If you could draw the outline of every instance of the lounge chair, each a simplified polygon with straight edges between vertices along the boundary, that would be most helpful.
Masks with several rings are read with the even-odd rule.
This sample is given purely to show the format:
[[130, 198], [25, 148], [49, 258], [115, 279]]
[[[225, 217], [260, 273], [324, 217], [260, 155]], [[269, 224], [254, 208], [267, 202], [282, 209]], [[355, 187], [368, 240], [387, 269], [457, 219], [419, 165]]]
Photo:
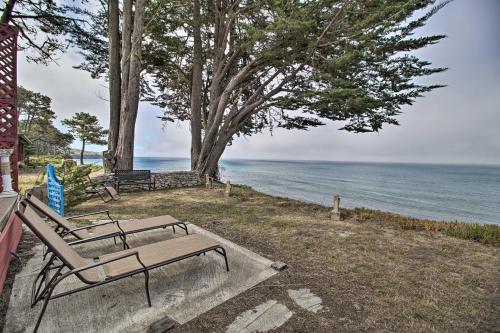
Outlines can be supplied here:
[[[119, 221], [111, 218], [109, 210], [95, 212], [68, 217], [62, 217], [40, 200], [34, 196], [28, 194], [26, 198], [27, 203], [46, 216], [48, 219], [56, 224], [55, 232], [64, 238], [69, 235], [74, 236], [77, 240], [73, 244], [105, 239], [114, 238], [116, 244], [116, 236], [123, 242], [124, 249], [129, 247], [125, 239], [127, 235], [146, 231], [156, 229], [172, 227], [174, 234], [176, 226], [184, 230], [187, 236], [189, 233], [186, 224], [168, 215], [142, 219], [141, 220]], [[86, 226], [78, 227], [68, 220], [98, 214], [107, 214], [109, 221], [96, 224], [91, 224]]]
[[[149, 307], [151, 303], [149, 289], [149, 270], [192, 257], [201, 255], [209, 251], [214, 251], [223, 256], [225, 261], [226, 270], [229, 271], [228, 263], [225, 249], [218, 243], [202, 235], [195, 234], [141, 246], [134, 249], [125, 250], [94, 258], [88, 258], [82, 257], [55, 232], [31, 207], [26, 206], [24, 213], [17, 210], [16, 214], [50, 250], [52, 254], [38, 275], [33, 283], [31, 301], [32, 307], [43, 299], [44, 303], [35, 326], [34, 333], [38, 329], [49, 301], [58, 298], [138, 274], [145, 274], [145, 289]], [[71, 290], [53, 294], [54, 290], [58, 284], [70, 276], [75, 276], [86, 285]], [[102, 268], [105, 278], [100, 277], [98, 267]]]
[[97, 183], [93, 182], [89, 175], [85, 177], [86, 183], [85, 193], [91, 196], [96, 194], [100, 196], [102, 200], [106, 203], [112, 200], [116, 201], [120, 199], [120, 196], [113, 186], [109, 185], [108, 183], [104, 182]]

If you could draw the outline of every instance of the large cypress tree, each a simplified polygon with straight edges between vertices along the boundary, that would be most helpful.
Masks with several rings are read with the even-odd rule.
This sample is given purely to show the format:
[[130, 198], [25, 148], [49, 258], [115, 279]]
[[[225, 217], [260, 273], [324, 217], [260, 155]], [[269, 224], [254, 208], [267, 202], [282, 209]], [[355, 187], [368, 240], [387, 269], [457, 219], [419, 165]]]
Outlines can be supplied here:
[[339, 0], [281, 1], [216, 0], [171, 1], [152, 0], [146, 15], [155, 19], [150, 21], [142, 52], [142, 63], [155, 89], [144, 89], [148, 94], [147, 100], [164, 109], [163, 121], [190, 120], [192, 134], [192, 168], [200, 174], [216, 175], [218, 162], [227, 145], [231, 143], [235, 135], [249, 135], [271, 128], [302, 129], [324, 125], [326, 120], [341, 121], [343, 130], [358, 132], [378, 131], [386, 124], [398, 125], [397, 117], [403, 105], [410, 105], [425, 93], [442, 86], [419, 84], [417, 78], [440, 72], [446, 68], [433, 68], [429, 62], [416, 56], [414, 52], [440, 41], [444, 35], [415, 36], [416, 30], [426, 24], [429, 19], [448, 3], [431, 0]]
[[[150, 73], [154, 78], [160, 93], [149, 100], [165, 109], [164, 120], [187, 119], [198, 122], [192, 96], [201, 99], [201, 149], [192, 151], [193, 169], [202, 174], [216, 175], [219, 158], [235, 135], [250, 135], [266, 128], [279, 127], [290, 129], [304, 129], [325, 124], [325, 120], [342, 121], [344, 130], [356, 132], [379, 131], [384, 124], [398, 124], [397, 117], [403, 105], [410, 105], [423, 94], [442, 85], [422, 85], [416, 82], [417, 78], [446, 70], [432, 67], [430, 63], [415, 56], [413, 51], [435, 44], [446, 36], [440, 35], [414, 37], [415, 30], [425, 25], [429, 18], [445, 6], [447, 1], [436, 5], [434, 0], [367, 0], [261, 1], [215, 0], [203, 2], [201, 20], [194, 19], [198, 14], [195, 6], [175, 2], [163, 7], [164, 11], [155, 22], [150, 40], [146, 47]], [[203, 74], [202, 83], [195, 86], [196, 74], [196, 40], [197, 28], [203, 37], [202, 62]]]
[[88, 40], [92, 43], [96, 42], [92, 35], [87, 32], [85, 28], [90, 12], [86, 10], [84, 4], [88, 1], [76, 1], [72, 2], [43, 0], [5, 0], [0, 8], [1, 14], [0, 19], [0, 23], [4, 23], [9, 24], [18, 28], [20, 37], [19, 48], [22, 50], [27, 50], [26, 55], [27, 60], [38, 63], [47, 64], [52, 61], [55, 61], [54, 56], [61, 52], [64, 52], [73, 40]]

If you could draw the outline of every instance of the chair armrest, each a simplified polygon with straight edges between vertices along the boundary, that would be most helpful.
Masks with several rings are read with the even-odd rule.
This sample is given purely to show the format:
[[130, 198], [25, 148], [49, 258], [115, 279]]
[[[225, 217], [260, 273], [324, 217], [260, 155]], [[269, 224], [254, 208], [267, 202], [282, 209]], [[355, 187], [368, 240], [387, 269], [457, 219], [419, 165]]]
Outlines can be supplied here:
[[61, 234], [61, 237], [64, 237], [69, 234], [75, 231], [90, 229], [100, 226], [109, 224], [116, 223], [119, 229], [122, 230], [119, 226], [119, 221], [117, 220], [112, 220], [110, 221], [109, 221], [97, 224], [92, 224], [76, 228], [66, 230], [66, 231]]
[[76, 268], [72, 270], [71, 271], [72, 274], [76, 273], [93, 268], [112, 262], [127, 258], [127, 257], [136, 256], [139, 262], [140, 262], [140, 260], [138, 256], [138, 251], [136, 250], [124, 250], [128, 253], [125, 253], [116, 257], [110, 258], [106, 260], [102, 261], [95, 262], [94, 264], [91, 264], [77, 268]]
[[104, 211], [99, 211], [83, 214], [67, 217], [64, 218], [68, 220], [72, 219], [77, 218], [94, 215], [102, 214], [106, 213], [110, 219], [111, 220], [113, 219], [110, 217], [110, 213], [109, 210], [102, 210]]
[[110, 237], [108, 238], [115, 237], [120, 237], [121, 233], [119, 232], [112, 232], [114, 233], [105, 234], [87, 238], [78, 240], [71, 242], [66, 243], [71, 246], [73, 245], [77, 245], [83, 243], [90, 242], [98, 240], [100, 240], [104, 237]]

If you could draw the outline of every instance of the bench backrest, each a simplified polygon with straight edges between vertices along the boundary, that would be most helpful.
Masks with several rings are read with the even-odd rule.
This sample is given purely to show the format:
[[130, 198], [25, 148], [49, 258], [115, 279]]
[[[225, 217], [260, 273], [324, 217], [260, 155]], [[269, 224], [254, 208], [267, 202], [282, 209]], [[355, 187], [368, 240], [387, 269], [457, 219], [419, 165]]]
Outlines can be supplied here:
[[150, 180], [151, 176], [151, 171], [149, 170], [115, 170], [115, 177], [119, 180]]

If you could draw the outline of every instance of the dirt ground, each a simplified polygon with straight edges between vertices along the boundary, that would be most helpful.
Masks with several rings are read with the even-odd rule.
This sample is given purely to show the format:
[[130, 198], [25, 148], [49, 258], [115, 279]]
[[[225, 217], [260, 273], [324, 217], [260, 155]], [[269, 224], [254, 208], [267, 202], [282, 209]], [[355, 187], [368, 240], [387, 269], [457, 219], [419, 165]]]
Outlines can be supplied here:
[[[188, 323], [175, 329], [176, 332], [222, 332], [241, 313], [269, 300], [277, 300], [294, 312], [293, 317], [276, 331], [285, 332], [500, 332], [500, 248], [446, 236], [438, 232], [406, 230], [395, 224], [373, 218], [368, 222], [349, 210], [343, 211], [344, 221], [334, 222], [330, 219], [329, 208], [293, 200], [268, 196], [244, 187], [233, 188], [232, 198], [225, 199], [222, 188], [212, 189], [198, 188], [123, 194], [119, 201], [106, 204], [96, 198], [74, 207], [72, 213], [81, 213], [110, 208], [113, 218], [138, 218], [169, 214], [182, 220], [192, 222], [274, 261], [285, 261], [289, 266], [285, 271]], [[290, 289], [307, 288], [323, 299], [323, 310], [315, 314], [302, 310], [288, 297], [287, 290]]]

